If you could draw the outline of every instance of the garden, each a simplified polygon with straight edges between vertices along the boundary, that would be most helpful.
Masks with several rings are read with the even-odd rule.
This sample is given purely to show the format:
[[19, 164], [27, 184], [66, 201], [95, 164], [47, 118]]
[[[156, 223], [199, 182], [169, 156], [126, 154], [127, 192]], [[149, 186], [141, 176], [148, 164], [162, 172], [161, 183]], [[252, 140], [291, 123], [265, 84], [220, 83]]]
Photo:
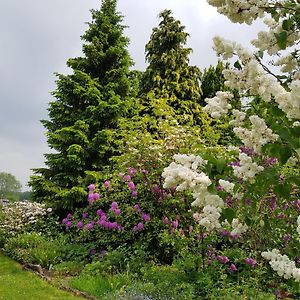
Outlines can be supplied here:
[[[31, 200], [13, 201], [0, 205], [0, 247], [3, 254], [37, 273], [53, 286], [68, 290], [69, 294], [54, 297], [54, 289], [43, 299], [72, 299], [73, 295], [90, 299], [124, 300], [261, 299], [300, 299], [300, 51], [300, 3], [296, 0], [207, 0], [232, 22], [250, 24], [262, 18], [268, 30], [259, 32], [257, 38], [251, 42], [255, 50], [250, 50], [235, 42], [215, 36], [213, 48], [219, 58], [218, 64], [201, 71], [197, 66], [190, 66], [188, 57], [192, 50], [185, 46], [188, 35], [179, 21], [174, 18], [170, 10], [165, 10], [159, 14], [159, 25], [154, 28], [146, 49], [147, 69], [143, 72], [132, 70], [132, 61], [127, 50], [128, 40], [123, 34], [123, 16], [116, 11], [116, 0], [103, 0], [100, 10], [91, 10], [92, 20], [83, 36], [83, 57], [71, 58], [66, 64], [73, 70], [71, 75], [57, 74], [56, 89], [53, 93], [55, 100], [49, 104], [49, 119], [41, 121], [46, 128], [49, 147], [55, 151], [45, 155], [46, 167], [35, 169], [29, 183], [32, 190]], [[6, 299], [24, 299], [17, 295]]]

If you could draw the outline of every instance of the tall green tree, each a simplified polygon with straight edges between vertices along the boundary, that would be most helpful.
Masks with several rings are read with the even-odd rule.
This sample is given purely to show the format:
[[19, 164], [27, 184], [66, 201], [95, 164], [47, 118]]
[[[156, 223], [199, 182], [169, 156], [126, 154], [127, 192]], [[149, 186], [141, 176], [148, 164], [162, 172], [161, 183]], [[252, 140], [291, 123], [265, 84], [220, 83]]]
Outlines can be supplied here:
[[18, 200], [22, 185], [21, 184], [16, 178], [15, 176], [9, 173], [4, 172], [0, 172], [0, 198], [5, 199], [14, 200]]
[[198, 117], [200, 111], [199, 102], [201, 96], [200, 79], [200, 71], [198, 67], [189, 65], [189, 56], [193, 49], [185, 47], [189, 35], [184, 31], [185, 27], [181, 25], [180, 21], [175, 19], [170, 10], [164, 10], [159, 15], [161, 20], [158, 27], [154, 28], [150, 39], [145, 48], [146, 58], [149, 64], [144, 73], [141, 80], [141, 87], [140, 96], [142, 107], [142, 114], [154, 115], [154, 117], [165, 118], [168, 116], [175, 117], [181, 124], [188, 123], [194, 123]]
[[122, 23], [123, 17], [116, 10], [117, 0], [103, 0], [100, 10], [91, 10], [92, 18], [87, 30], [82, 37], [83, 42], [83, 56], [67, 60], [67, 65], [74, 71], [69, 75], [57, 74], [57, 87], [52, 95], [57, 99], [49, 104], [49, 120], [43, 120], [42, 122], [47, 131], [48, 146], [55, 151], [45, 155], [46, 168], [34, 169], [36, 175], [31, 178], [30, 185], [33, 191], [33, 198], [39, 201], [47, 201], [58, 210], [70, 210], [80, 206], [86, 201], [86, 185], [95, 179], [99, 171], [109, 164], [110, 157], [118, 153], [117, 147], [112, 134], [118, 127], [118, 118], [127, 117], [132, 113], [130, 75], [129, 67], [133, 64], [127, 49], [129, 40], [125, 37], [123, 32], [125, 27]]

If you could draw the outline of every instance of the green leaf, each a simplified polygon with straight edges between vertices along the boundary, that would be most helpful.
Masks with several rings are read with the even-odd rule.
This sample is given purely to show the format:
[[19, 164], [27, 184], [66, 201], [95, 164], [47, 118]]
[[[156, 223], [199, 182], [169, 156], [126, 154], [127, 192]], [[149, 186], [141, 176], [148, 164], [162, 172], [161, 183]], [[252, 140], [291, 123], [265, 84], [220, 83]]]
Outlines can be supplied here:
[[283, 31], [279, 33], [276, 33], [274, 34], [277, 40], [277, 44], [279, 47], [279, 48], [283, 50], [286, 49], [287, 43], [287, 35], [288, 37], [287, 31]]
[[230, 208], [227, 208], [223, 210], [222, 213], [224, 220], [227, 219], [229, 223], [231, 223], [233, 219], [236, 215], [236, 214], [235, 210], [234, 210]]
[[286, 199], [288, 199], [290, 198], [291, 186], [291, 185], [286, 182], [282, 183], [284, 184], [279, 184], [274, 187], [274, 191], [276, 195], [277, 196], [282, 197]]
[[239, 61], [237, 61], [234, 63], [234, 67], [240, 70], [242, 69], [242, 67]]
[[287, 31], [290, 31], [288, 30], [292, 29], [292, 24], [293, 24], [291, 19], [285, 19], [282, 24], [282, 28]]

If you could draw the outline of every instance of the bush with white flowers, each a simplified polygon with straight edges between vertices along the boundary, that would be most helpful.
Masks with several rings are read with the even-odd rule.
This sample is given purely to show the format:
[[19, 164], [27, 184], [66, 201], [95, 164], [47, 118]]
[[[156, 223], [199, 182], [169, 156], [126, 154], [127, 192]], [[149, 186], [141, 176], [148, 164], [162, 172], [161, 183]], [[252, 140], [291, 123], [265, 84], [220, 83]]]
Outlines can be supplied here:
[[[213, 157], [208, 154], [197, 153], [197, 161], [202, 162], [193, 167], [192, 162], [196, 156], [185, 156], [185, 161], [174, 156], [175, 160], [163, 173], [166, 188], [174, 188], [178, 191], [189, 191], [194, 199], [193, 206], [198, 206], [198, 211], [194, 212], [194, 218], [206, 234], [229, 232], [229, 237], [247, 234], [249, 251], [254, 249], [270, 262], [272, 269], [285, 279], [291, 278], [300, 283], [299, 269], [295, 264], [300, 262], [299, 255], [293, 249], [299, 249], [300, 221], [300, 205], [299, 195], [300, 179], [297, 172], [290, 174], [284, 173], [285, 166], [293, 159], [293, 168], [300, 170], [300, 127], [298, 126], [300, 117], [300, 52], [297, 46], [300, 42], [300, 2], [295, 0], [278, 1], [264, 0], [208, 0], [209, 4], [216, 7], [220, 13], [225, 15], [233, 22], [250, 24], [258, 18], [263, 18], [268, 30], [259, 33], [257, 38], [251, 42], [258, 50], [253, 53], [239, 44], [219, 37], [214, 37], [214, 49], [218, 55], [230, 64], [235, 59], [233, 66], [223, 71], [227, 86], [232, 89], [237, 89], [242, 99], [247, 99], [247, 104], [242, 104], [240, 110], [231, 110], [236, 120], [230, 121], [233, 131], [240, 140], [240, 149], [230, 148], [226, 157]], [[218, 92], [215, 97], [206, 100], [207, 105], [204, 109], [214, 118], [220, 118], [230, 112], [232, 95], [228, 92]], [[280, 246], [287, 254], [281, 255], [279, 250], [265, 251], [269, 247]], [[270, 64], [265, 63], [264, 53], [275, 57]], [[276, 65], [281, 67], [281, 73], [275, 75]], [[286, 246], [291, 241], [293, 247]]]
[[2, 220], [0, 220], [0, 229], [7, 234], [14, 235], [20, 232], [27, 226], [33, 225], [39, 220], [46, 215], [51, 212], [51, 208], [46, 208], [44, 204], [41, 204], [36, 202], [22, 201], [18, 201], [2, 207]]

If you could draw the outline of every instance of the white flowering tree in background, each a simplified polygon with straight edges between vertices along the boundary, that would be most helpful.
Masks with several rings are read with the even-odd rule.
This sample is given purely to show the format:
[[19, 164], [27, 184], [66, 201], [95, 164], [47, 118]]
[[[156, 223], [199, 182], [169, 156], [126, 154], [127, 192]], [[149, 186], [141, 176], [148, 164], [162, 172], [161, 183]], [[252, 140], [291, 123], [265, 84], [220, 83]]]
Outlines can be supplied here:
[[[193, 214], [204, 235], [227, 236], [231, 243], [244, 241], [244, 248], [253, 256], [263, 264], [268, 260], [271, 267], [280, 277], [290, 280], [289, 284], [299, 289], [300, 275], [300, 189], [299, 163], [300, 149], [300, 29], [300, 1], [292, 0], [288, 1], [254, 0], [208, 0], [209, 4], [216, 7], [219, 13], [226, 15], [232, 22], [251, 24], [255, 19], [262, 18], [267, 26], [267, 31], [259, 32], [257, 38], [251, 42], [257, 48], [257, 52], [252, 52], [236, 42], [225, 40], [220, 37], [215, 37], [213, 47], [219, 57], [233, 66], [223, 71], [227, 86], [238, 91], [247, 104], [243, 103], [241, 110], [232, 110], [236, 118], [231, 122], [232, 128], [241, 143], [239, 148], [229, 147], [226, 153], [216, 157], [211, 156], [208, 150], [205, 154], [193, 155], [176, 155], [172, 164], [164, 170], [165, 188], [172, 188], [176, 187], [177, 191], [188, 191], [194, 199], [192, 206], [196, 206], [198, 211]], [[217, 92], [216, 96], [206, 100], [207, 104], [204, 110], [214, 118], [221, 118], [231, 110], [230, 102], [233, 96], [230, 92]], [[266, 56], [271, 57], [271, 63], [263, 63]], [[231, 271], [235, 271], [236, 266], [231, 266]]]

